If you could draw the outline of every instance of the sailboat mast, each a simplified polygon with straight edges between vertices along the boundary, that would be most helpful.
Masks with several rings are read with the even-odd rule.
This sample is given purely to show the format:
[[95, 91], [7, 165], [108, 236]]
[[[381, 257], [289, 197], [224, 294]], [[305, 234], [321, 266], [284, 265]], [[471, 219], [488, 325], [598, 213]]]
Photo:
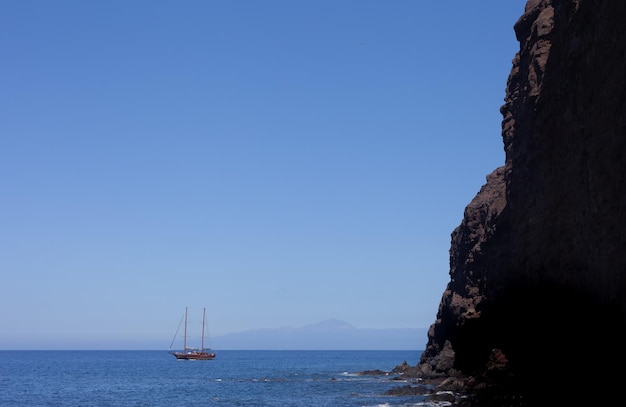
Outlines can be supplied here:
[[185, 309], [185, 317], [184, 334], [184, 345], [183, 350], [187, 350], [186, 342], [187, 340], [187, 306]]
[[203, 308], [203, 313], [202, 328], [202, 332], [201, 347], [201, 351], [204, 351], [205, 348], [204, 345], [205, 325], [206, 316], [205, 318], [206, 311], [206, 308]]

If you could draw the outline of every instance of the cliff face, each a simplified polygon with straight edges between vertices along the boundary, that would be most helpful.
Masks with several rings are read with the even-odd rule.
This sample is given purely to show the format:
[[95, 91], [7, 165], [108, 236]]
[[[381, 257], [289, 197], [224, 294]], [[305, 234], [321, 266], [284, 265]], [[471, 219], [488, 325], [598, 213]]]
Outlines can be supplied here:
[[477, 389], [490, 388], [498, 393], [523, 395], [521, 405], [537, 405], [542, 391], [558, 392], [560, 401], [570, 396], [579, 402], [588, 396], [596, 400], [607, 396], [606, 387], [623, 385], [626, 353], [626, 161], [626, 0], [530, 0], [514, 29], [521, 48], [513, 60], [503, 107], [502, 135], [506, 154], [505, 166], [496, 169], [466, 209], [462, 223], [453, 231], [450, 253], [450, 281], [442, 298], [436, 321], [431, 327], [426, 348], [416, 368], [423, 377], [468, 376]]

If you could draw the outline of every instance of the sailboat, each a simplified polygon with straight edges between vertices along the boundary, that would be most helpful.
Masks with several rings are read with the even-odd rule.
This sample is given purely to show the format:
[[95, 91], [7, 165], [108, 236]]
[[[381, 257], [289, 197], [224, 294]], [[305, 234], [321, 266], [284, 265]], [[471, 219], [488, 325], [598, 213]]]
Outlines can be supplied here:
[[[201, 348], [200, 349], [187, 346], [187, 319], [188, 311], [186, 306], [185, 310], [184, 321], [184, 334], [183, 351], [171, 351], [171, 348], [176, 338], [176, 334], [170, 346], [170, 353], [180, 360], [211, 360], [216, 357], [216, 353], [210, 352], [211, 348], [205, 348], [205, 336], [206, 314], [206, 308], [203, 309], [202, 332]], [[178, 329], [176, 333], [178, 333]]]

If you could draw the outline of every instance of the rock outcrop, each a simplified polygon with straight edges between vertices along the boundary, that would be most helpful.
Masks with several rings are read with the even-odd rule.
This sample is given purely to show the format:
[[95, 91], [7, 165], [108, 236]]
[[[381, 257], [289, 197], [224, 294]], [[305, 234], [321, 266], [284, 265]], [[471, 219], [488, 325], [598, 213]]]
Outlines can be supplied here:
[[514, 29], [521, 48], [514, 58], [506, 89], [502, 128], [506, 162], [493, 172], [465, 211], [463, 221], [452, 233], [450, 256], [450, 281], [442, 297], [435, 323], [430, 328], [425, 351], [412, 373], [424, 378], [451, 377], [464, 378], [467, 389], [476, 394], [475, 405], [563, 405], [568, 402], [600, 404], [614, 400], [626, 377], [626, 166], [626, 0], [529, 0]]

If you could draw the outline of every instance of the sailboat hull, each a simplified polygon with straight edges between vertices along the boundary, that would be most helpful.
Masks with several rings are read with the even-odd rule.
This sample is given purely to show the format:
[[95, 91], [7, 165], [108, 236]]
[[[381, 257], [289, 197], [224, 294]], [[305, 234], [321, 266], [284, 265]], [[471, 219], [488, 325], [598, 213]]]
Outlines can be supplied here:
[[172, 352], [176, 359], [185, 360], [211, 360], [217, 357], [215, 353], [204, 352], [200, 352], [194, 351], [196, 352]]

